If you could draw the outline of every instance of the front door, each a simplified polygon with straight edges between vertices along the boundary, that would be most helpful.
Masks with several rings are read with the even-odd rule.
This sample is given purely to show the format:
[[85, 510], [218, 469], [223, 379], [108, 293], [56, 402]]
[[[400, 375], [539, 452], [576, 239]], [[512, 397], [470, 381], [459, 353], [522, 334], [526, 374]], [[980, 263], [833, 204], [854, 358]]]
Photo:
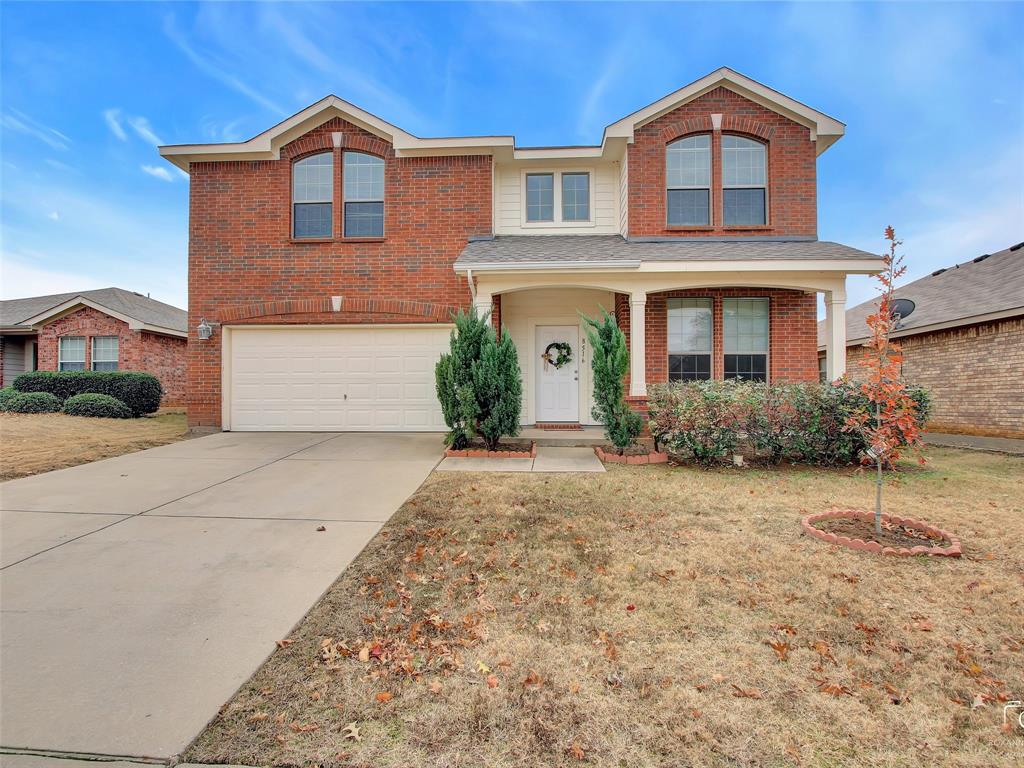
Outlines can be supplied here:
[[537, 377], [536, 418], [537, 422], [579, 422], [579, 327], [574, 325], [564, 326], [538, 326], [536, 333]]

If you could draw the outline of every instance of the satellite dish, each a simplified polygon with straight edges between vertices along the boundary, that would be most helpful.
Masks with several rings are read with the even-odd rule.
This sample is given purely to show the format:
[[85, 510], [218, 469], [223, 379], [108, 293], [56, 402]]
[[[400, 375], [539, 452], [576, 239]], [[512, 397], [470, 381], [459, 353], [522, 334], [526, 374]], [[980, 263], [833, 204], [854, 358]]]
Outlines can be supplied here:
[[901, 325], [901, 321], [913, 313], [916, 307], [915, 302], [909, 299], [903, 298], [894, 299], [891, 306], [891, 314], [895, 321], [898, 329]]

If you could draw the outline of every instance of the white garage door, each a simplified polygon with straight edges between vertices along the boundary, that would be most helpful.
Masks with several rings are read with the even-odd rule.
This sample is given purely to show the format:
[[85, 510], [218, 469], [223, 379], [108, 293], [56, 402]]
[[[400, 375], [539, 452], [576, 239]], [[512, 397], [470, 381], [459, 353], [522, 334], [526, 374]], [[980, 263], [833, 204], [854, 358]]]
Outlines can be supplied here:
[[447, 351], [450, 327], [369, 328], [356, 326], [340, 327], [315, 328], [231, 329], [230, 340], [230, 429], [244, 431], [437, 431], [446, 429], [435, 393], [434, 366], [442, 352]]

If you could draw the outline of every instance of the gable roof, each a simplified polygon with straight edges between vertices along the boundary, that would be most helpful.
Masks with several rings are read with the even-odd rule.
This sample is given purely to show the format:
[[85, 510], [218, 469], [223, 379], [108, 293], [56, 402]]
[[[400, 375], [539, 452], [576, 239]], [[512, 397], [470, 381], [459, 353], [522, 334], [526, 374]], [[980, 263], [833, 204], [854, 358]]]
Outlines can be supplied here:
[[[901, 320], [899, 329], [893, 333], [894, 337], [909, 336], [930, 331], [972, 324], [1002, 317], [1024, 316], [1024, 243], [1019, 243], [1004, 250], [934, 272], [926, 277], [896, 288], [893, 296], [912, 300], [916, 304], [913, 313]], [[863, 343], [870, 335], [865, 319], [876, 309], [876, 300], [871, 300], [851, 308], [846, 312], [847, 343], [851, 345]], [[818, 324], [818, 347], [825, 345], [825, 327], [823, 321]]]
[[819, 155], [844, 134], [845, 126], [841, 122], [727, 67], [721, 68], [605, 127], [600, 145], [544, 147], [517, 147], [513, 135], [420, 138], [334, 95], [330, 95], [244, 142], [205, 144], [167, 145], [159, 147], [160, 155], [187, 172], [191, 162], [241, 160], [279, 160], [281, 147], [335, 117], [340, 117], [390, 142], [399, 156], [490, 154], [503, 160], [520, 159], [559, 159], [600, 157], [608, 153], [618, 156], [633, 137], [636, 128], [683, 104], [693, 100], [718, 87], [725, 87], [808, 128]]
[[187, 336], [188, 320], [187, 311], [134, 292], [114, 287], [102, 289], [0, 301], [0, 329], [30, 330], [84, 306], [88, 306], [127, 322], [131, 328], [183, 337]]

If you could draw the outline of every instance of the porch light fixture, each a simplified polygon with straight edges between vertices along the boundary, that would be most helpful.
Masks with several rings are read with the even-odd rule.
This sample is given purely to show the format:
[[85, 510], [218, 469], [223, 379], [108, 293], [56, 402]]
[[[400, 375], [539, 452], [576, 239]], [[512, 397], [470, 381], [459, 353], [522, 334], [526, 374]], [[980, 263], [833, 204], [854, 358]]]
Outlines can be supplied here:
[[207, 340], [211, 338], [213, 330], [212, 326], [207, 322], [205, 318], [202, 318], [197, 328], [197, 335], [200, 340]]

